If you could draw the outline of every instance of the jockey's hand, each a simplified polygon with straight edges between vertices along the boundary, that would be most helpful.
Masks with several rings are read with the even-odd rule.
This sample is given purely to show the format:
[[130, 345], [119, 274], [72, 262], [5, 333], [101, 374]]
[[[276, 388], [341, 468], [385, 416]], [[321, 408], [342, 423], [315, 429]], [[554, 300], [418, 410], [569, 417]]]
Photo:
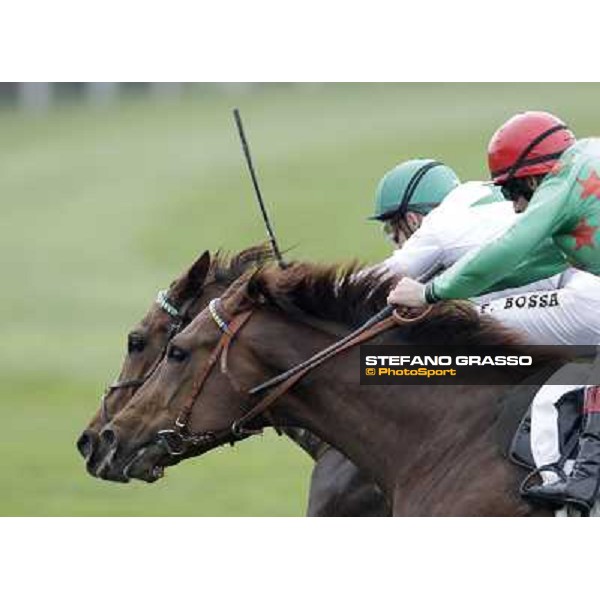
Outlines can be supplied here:
[[388, 304], [393, 305], [411, 307], [419, 307], [426, 306], [425, 295], [425, 285], [407, 277], [403, 277], [396, 285], [389, 294], [387, 300]]

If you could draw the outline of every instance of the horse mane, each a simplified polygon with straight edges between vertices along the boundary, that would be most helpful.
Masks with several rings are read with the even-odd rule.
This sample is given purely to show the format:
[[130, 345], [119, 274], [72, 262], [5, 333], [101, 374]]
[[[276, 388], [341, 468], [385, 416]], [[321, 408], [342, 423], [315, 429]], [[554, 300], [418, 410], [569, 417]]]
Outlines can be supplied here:
[[[361, 269], [359, 263], [324, 265], [308, 263], [294, 263], [283, 271], [269, 266], [259, 269], [249, 277], [248, 286], [250, 297], [256, 297], [257, 291], [272, 306], [294, 318], [300, 312], [315, 318], [342, 324], [355, 329], [387, 306], [387, 296], [391, 287], [398, 279], [393, 276], [387, 276], [377, 269]], [[518, 333], [509, 329], [491, 317], [479, 315], [468, 301], [449, 301], [434, 305], [428, 317], [413, 323], [404, 325], [398, 331], [398, 342], [415, 344], [476, 346], [525, 345], [524, 341]], [[553, 353], [538, 353], [546, 355], [548, 359], [556, 359]]]
[[248, 277], [248, 292], [251, 297], [260, 295], [266, 299], [267, 303], [292, 317], [302, 313], [320, 319], [353, 327], [357, 327], [384, 307], [391, 282], [390, 278], [383, 278], [368, 270], [361, 270], [361, 265], [355, 262], [344, 265], [337, 264], [325, 265], [302, 262], [289, 264], [285, 270], [267, 266], [259, 269]]
[[236, 254], [232, 255], [219, 249], [212, 258], [210, 267], [205, 284], [216, 283], [222, 284], [228, 286], [238, 279], [250, 269], [262, 267], [275, 257], [273, 251], [269, 244], [266, 242], [261, 244], [250, 247]]

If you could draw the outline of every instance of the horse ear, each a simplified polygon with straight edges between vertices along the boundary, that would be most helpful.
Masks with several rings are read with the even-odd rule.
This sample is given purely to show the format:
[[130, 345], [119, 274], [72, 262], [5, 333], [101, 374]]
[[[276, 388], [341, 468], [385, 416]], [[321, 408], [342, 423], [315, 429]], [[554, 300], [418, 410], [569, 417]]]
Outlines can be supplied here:
[[260, 269], [252, 274], [248, 281], [246, 288], [246, 296], [254, 303], [264, 303], [268, 290]]
[[210, 254], [208, 250], [199, 257], [189, 269], [187, 277], [187, 288], [197, 289], [203, 284], [210, 267]]
[[169, 294], [170, 300], [176, 304], [180, 304], [186, 301], [189, 297], [193, 297], [201, 292], [202, 286], [209, 271], [211, 260], [209, 251], [205, 251], [178, 279], [173, 282], [169, 288]]

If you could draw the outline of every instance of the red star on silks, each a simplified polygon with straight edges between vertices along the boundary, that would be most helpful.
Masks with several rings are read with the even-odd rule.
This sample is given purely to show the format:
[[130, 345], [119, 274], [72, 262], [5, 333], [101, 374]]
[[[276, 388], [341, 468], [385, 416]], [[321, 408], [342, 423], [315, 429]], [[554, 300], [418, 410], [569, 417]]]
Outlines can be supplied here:
[[558, 175], [562, 169], [564, 165], [559, 161], [557, 161], [550, 171], [550, 174], [554, 176]]
[[582, 200], [584, 200], [593, 195], [596, 199], [600, 200], [600, 179], [595, 171], [591, 170], [589, 175], [586, 180], [577, 180], [580, 185], [582, 185], [583, 189], [580, 195]]
[[575, 251], [587, 246], [595, 247], [594, 239], [595, 232], [600, 228], [597, 226], [592, 226], [587, 223], [585, 218], [582, 218], [578, 223], [576, 227], [571, 234], [575, 240]]

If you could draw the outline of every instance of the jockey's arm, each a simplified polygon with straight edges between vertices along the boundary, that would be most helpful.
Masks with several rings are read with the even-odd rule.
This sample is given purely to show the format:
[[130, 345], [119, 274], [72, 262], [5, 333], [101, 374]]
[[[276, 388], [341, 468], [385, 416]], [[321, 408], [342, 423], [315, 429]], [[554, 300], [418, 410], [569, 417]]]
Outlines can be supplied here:
[[553, 177], [549, 177], [536, 191], [528, 209], [506, 233], [488, 244], [467, 254], [450, 268], [430, 282], [426, 291], [426, 300], [431, 301], [446, 299], [464, 299], [480, 295], [511, 274], [518, 267], [522, 276], [519, 286], [530, 283], [540, 278], [539, 270], [527, 270], [531, 260], [538, 260], [536, 253], [545, 251], [543, 242], [551, 238], [563, 228], [569, 219], [569, 212], [566, 208], [572, 180]]
[[394, 252], [392, 256], [387, 259], [382, 263], [382, 267], [389, 273], [399, 276], [406, 276], [419, 281], [427, 281], [444, 267], [444, 249], [435, 229], [433, 222], [430, 218], [425, 218], [421, 226], [405, 243], [402, 247]]
[[540, 245], [533, 256], [526, 259], [514, 270], [497, 282], [489, 289], [484, 292], [485, 294], [512, 288], [519, 288], [531, 282], [545, 280], [563, 272], [571, 266], [566, 260], [564, 255], [550, 239]]

